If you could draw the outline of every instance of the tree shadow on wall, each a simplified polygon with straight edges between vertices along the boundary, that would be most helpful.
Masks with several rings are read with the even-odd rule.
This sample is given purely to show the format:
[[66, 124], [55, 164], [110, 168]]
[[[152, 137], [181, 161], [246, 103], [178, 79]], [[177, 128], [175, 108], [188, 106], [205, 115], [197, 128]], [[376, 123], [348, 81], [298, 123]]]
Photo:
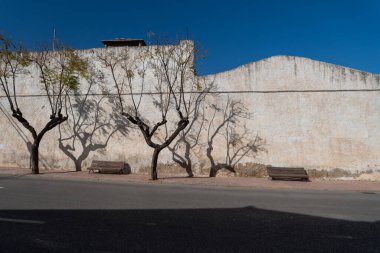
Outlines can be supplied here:
[[[252, 117], [242, 102], [233, 100], [228, 97], [225, 102], [218, 96], [214, 95], [216, 102], [205, 105], [205, 94], [194, 103], [192, 120], [187, 128], [180, 133], [179, 137], [169, 149], [171, 151], [173, 161], [185, 169], [189, 176], [193, 178], [192, 163], [192, 153], [196, 153], [201, 156], [202, 146], [206, 146], [206, 155], [210, 163], [210, 168], [209, 177], [215, 177], [220, 170], [225, 169], [236, 174], [235, 168], [241, 161], [249, 157], [254, 159], [259, 152], [265, 152], [265, 141], [258, 134], [253, 135], [251, 130], [246, 127], [247, 120]], [[222, 139], [223, 145], [220, 149], [224, 150], [225, 154], [225, 161], [221, 162], [217, 161], [214, 157], [214, 153], [215, 139]], [[206, 131], [207, 142], [202, 144], [203, 131]], [[223, 106], [216, 105], [221, 103]]]
[[[207, 85], [203, 92], [195, 93], [195, 95], [191, 94], [188, 105], [189, 114], [192, 116], [188, 117], [191, 119], [188, 125], [178, 136], [178, 138], [174, 141], [172, 145], [168, 146], [169, 151], [172, 153], [172, 160], [176, 163], [181, 167], [187, 171], [188, 177], [194, 177], [193, 170], [192, 156], [192, 152], [196, 152], [196, 148], [199, 144], [204, 123], [205, 123], [205, 117], [203, 108], [206, 96], [211, 89], [213, 89], [213, 82]], [[206, 86], [206, 83], [199, 84], [198, 82], [198, 86]]]
[[357, 222], [259, 209], [252, 207], [208, 209], [106, 210], [0, 210], [1, 223], [0, 232], [2, 252], [182, 252], [324, 252], [379, 252], [380, 244], [378, 237], [380, 230], [380, 222]]
[[[76, 93], [74, 97], [68, 96], [66, 98], [68, 113], [70, 117], [66, 124], [59, 128], [59, 147], [74, 163], [76, 171], [81, 171], [83, 163], [88, 157], [91, 152], [103, 152], [107, 146], [110, 140], [117, 132], [125, 136], [128, 134], [128, 128], [129, 122], [118, 114], [121, 110], [120, 106], [115, 96], [110, 95], [106, 88], [100, 85], [103, 75], [99, 72], [93, 73], [88, 81], [88, 86], [85, 94], [80, 94]], [[101, 88], [102, 95], [94, 94], [94, 86]]]
[[[227, 97], [224, 107], [220, 107], [216, 103], [209, 105], [209, 111], [211, 118], [207, 120], [206, 128], [207, 132], [207, 145], [206, 154], [211, 166], [209, 176], [211, 177], [215, 177], [220, 169], [225, 169], [231, 172], [236, 173], [235, 169], [236, 165], [244, 159], [250, 157], [255, 158], [259, 152], [266, 151], [265, 147], [265, 141], [257, 135], [259, 134], [253, 135], [250, 129], [247, 128], [246, 123], [252, 117], [242, 102], [231, 99]], [[222, 137], [222, 143], [224, 143], [225, 159], [223, 162], [216, 161], [213, 154], [215, 141], [218, 137]]]
[[[15, 130], [17, 134], [23, 141], [26, 145], [28, 150], [28, 153], [30, 154], [32, 150], [32, 143], [29, 138], [27, 133], [24, 132], [27, 130], [25, 130], [18, 125], [19, 124], [7, 111], [3, 104], [0, 101], [0, 110], [8, 121], [11, 127]], [[54, 168], [54, 165], [48, 162], [48, 161], [44, 156], [44, 155], [40, 153], [39, 156], [39, 161], [44, 168], [46, 169], [50, 169]], [[16, 164], [19, 166], [25, 166], [23, 165], [18, 163], [19, 159], [19, 152], [16, 156]], [[31, 163], [30, 156], [31, 155], [28, 155], [29, 159], [29, 167], [31, 167]]]

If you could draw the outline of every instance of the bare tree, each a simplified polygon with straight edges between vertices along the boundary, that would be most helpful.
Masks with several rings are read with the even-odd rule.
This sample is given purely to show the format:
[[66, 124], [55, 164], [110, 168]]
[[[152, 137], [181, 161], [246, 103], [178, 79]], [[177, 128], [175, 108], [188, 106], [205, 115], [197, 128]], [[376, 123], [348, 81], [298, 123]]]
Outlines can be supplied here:
[[[102, 72], [96, 70], [92, 67], [87, 78], [86, 82], [83, 82], [82, 86], [87, 85], [85, 93], [81, 94], [75, 92], [74, 96], [67, 96], [68, 106], [68, 112], [70, 116], [66, 123], [59, 126], [59, 147], [74, 163], [76, 171], [81, 171], [83, 161], [88, 157], [91, 152], [100, 151], [104, 150], [107, 146], [109, 141], [115, 133], [119, 132], [123, 135], [127, 135], [128, 131], [128, 122], [121, 117], [116, 115], [116, 111], [120, 110], [116, 95], [110, 95], [106, 88], [102, 86], [103, 77]], [[103, 95], [93, 94], [100, 89]]]
[[[206, 154], [210, 162], [211, 167], [209, 177], [215, 177], [220, 169], [226, 169], [236, 174], [235, 167], [244, 157], [255, 157], [259, 151], [263, 151], [263, 140], [257, 135], [253, 137], [249, 130], [245, 126], [244, 124], [238, 124], [243, 120], [249, 119], [250, 115], [247, 110], [241, 102], [232, 100], [228, 97], [224, 108], [217, 107], [215, 104], [211, 104], [211, 117], [208, 121], [207, 132], [207, 147]], [[225, 144], [225, 161], [221, 162], [215, 161], [213, 153], [215, 143], [214, 142], [217, 136], [222, 136]]]
[[[71, 90], [76, 89], [79, 83], [79, 77], [87, 75], [87, 64], [75, 51], [62, 47], [60, 51], [42, 51], [33, 53], [29, 53], [27, 50], [20, 46], [16, 45], [4, 35], [0, 35], [0, 81], [1, 87], [7, 98], [12, 112], [12, 116], [18, 120], [31, 134], [33, 138], [31, 150], [31, 168], [33, 174], [39, 174], [39, 146], [42, 139], [45, 134], [63, 122], [67, 120], [67, 112], [64, 116], [63, 111], [65, 104], [65, 95]], [[23, 114], [19, 105], [19, 91], [18, 78], [19, 76], [28, 74], [28, 67], [34, 67], [38, 70], [40, 77], [39, 83], [49, 103], [51, 113], [49, 119], [41, 131], [37, 132], [36, 128], [31, 125], [30, 118], [28, 121]], [[40, 121], [43, 116], [39, 115], [35, 119]]]
[[[189, 41], [183, 41], [175, 45], [140, 47], [138, 51], [131, 52], [128, 47], [123, 49], [117, 53], [111, 50], [99, 55], [99, 59], [108, 69], [116, 87], [119, 97], [119, 101], [123, 108], [122, 114], [133, 124], [137, 126], [142, 134], [147, 145], [153, 149], [151, 165], [151, 180], [157, 180], [157, 168], [158, 158], [161, 151], [169, 146], [173, 141], [189, 124], [190, 109], [190, 105], [194, 100], [190, 98], [193, 91], [202, 91], [204, 87], [198, 87], [196, 82], [194, 62], [195, 48], [193, 43]], [[151, 103], [156, 111], [155, 116], [160, 116], [158, 120], [148, 114], [142, 115], [144, 111], [140, 109], [142, 98], [145, 104]], [[130, 93], [130, 101], [125, 101], [124, 92]], [[147, 88], [153, 89], [148, 91], [152, 95], [143, 97], [143, 93], [147, 92]], [[151, 73], [150, 77], [146, 78], [149, 73]], [[145, 101], [147, 97], [150, 101]]]
[[174, 144], [168, 146], [169, 151], [172, 153], [172, 157], [173, 161], [186, 170], [189, 177], [193, 177], [193, 166], [191, 154], [197, 146], [200, 146], [200, 139], [203, 127], [206, 122], [206, 118], [204, 108], [204, 103], [206, 99], [206, 96], [213, 87], [213, 81], [211, 81], [206, 85], [205, 79], [198, 78], [197, 82], [204, 83], [197, 86], [204, 87], [204, 89], [202, 92], [198, 93], [192, 98], [193, 100], [190, 104], [189, 110], [191, 115], [189, 124], [187, 128], [181, 131], [178, 138], [172, 143]]

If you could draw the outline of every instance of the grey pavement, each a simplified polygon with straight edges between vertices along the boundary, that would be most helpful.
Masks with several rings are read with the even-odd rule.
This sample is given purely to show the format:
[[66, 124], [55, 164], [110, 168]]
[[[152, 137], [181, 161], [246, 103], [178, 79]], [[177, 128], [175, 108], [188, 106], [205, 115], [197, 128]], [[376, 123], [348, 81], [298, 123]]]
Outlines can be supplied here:
[[221, 208], [237, 208], [251, 206], [262, 209], [318, 216], [322, 217], [358, 221], [380, 221], [380, 192], [335, 191], [272, 189], [254, 189], [223, 187], [210, 187], [179, 185], [164, 185], [138, 184], [127, 182], [99, 182], [79, 181], [32, 178], [0, 176], [0, 209], [140, 209], [184, 209]]
[[0, 252], [380, 252], [380, 192], [258, 189], [172, 185], [137, 184], [129, 182], [101, 182], [61, 180], [33, 177], [12, 177], [0, 174], [0, 237], [2, 241]]

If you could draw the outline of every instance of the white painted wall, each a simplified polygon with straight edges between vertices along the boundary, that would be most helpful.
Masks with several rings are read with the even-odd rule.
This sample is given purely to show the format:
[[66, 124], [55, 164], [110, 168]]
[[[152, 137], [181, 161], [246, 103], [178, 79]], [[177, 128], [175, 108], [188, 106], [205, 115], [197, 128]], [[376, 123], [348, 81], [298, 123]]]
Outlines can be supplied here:
[[[265, 164], [284, 166], [303, 166], [307, 168], [325, 169], [332, 168], [342, 168], [353, 172], [380, 168], [380, 91], [362, 91], [352, 92], [341, 92], [243, 93], [234, 96], [242, 98], [247, 106], [251, 109], [254, 116], [250, 126], [259, 132], [260, 136], [266, 139], [268, 153], [259, 157], [259, 161]], [[347, 90], [380, 89], [380, 76], [360, 71], [299, 57], [277, 56], [245, 65], [229, 71], [210, 76], [219, 86], [220, 90], [229, 91], [289, 91]]]
[[[245, 123], [248, 129], [265, 139], [267, 152], [261, 152], [256, 159], [250, 158], [243, 161], [283, 166], [303, 166], [308, 169], [326, 169], [339, 168], [352, 172], [371, 170], [380, 170], [380, 91], [314, 92], [280, 92], [287, 91], [354, 90], [367, 90], [380, 89], [380, 76], [334, 65], [299, 57], [277, 56], [244, 65], [232, 70], [205, 77], [208, 81], [213, 79], [219, 91], [235, 93], [222, 93], [217, 100], [220, 105], [229, 97], [242, 100], [254, 117]], [[30, 137], [28, 132], [10, 116], [6, 98], [0, 98], [0, 166], [28, 166], [29, 158], [26, 143]], [[117, 134], [111, 140], [104, 153], [92, 153], [86, 162], [88, 166], [92, 159], [124, 160], [129, 162], [134, 171], [141, 167], [149, 166], [152, 151], [145, 143], [139, 131], [131, 131], [127, 137]], [[55, 128], [45, 136], [40, 147], [41, 164], [49, 168], [74, 168], [71, 160], [66, 157], [58, 147], [57, 140], [58, 132]], [[38, 121], [37, 115], [48, 115], [46, 97], [26, 97], [20, 99], [20, 107], [27, 117]], [[37, 70], [32, 68], [29, 75], [20, 78], [21, 93], [25, 95], [40, 94], [41, 90], [35, 84], [39, 76]], [[144, 96], [145, 102], [143, 110], [148, 115], [153, 116], [157, 115], [148, 96]], [[197, 166], [207, 167], [208, 163], [203, 146], [196, 161]], [[216, 148], [216, 158], [223, 159], [225, 154], [220, 139]], [[162, 163], [172, 163], [170, 152], [164, 151], [159, 158]], [[93, 49], [80, 51], [88, 57], [93, 58], [96, 53], [106, 49]], [[41, 129], [45, 121], [41, 120], [37, 125]], [[272, 90], [275, 93], [264, 93]], [[263, 93], [251, 93], [254, 91]]]

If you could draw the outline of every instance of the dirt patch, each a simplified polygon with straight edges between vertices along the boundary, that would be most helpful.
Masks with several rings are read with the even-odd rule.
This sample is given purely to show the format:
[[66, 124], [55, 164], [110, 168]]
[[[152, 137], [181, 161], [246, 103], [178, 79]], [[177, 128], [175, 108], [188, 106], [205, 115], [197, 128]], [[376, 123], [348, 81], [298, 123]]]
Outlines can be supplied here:
[[[157, 166], [157, 170], [158, 174], [163, 173], [161, 174], [176, 175], [180, 175], [187, 174], [185, 169], [180, 166], [176, 164], [158, 164]], [[146, 175], [149, 175], [150, 173], [151, 167], [149, 166], [145, 166], [147, 167], [142, 167], [138, 169], [138, 173]]]
[[309, 177], [314, 178], [356, 178], [363, 174], [368, 174], [374, 172], [371, 170], [358, 172], [352, 172], [338, 168], [328, 170], [324, 169], [320, 170], [316, 169], [306, 169], [309, 176]]
[[324, 178], [312, 180], [310, 182], [292, 181], [274, 181], [266, 178], [246, 177], [225, 177], [221, 176], [210, 178], [207, 176], [198, 176], [191, 178], [184, 176], [166, 174], [161, 171], [159, 175], [159, 179], [155, 181], [149, 179], [149, 175], [137, 174], [134, 173], [126, 175], [116, 174], [111, 174], [89, 173], [85, 171], [80, 172], [68, 171], [58, 171], [54, 172], [42, 169], [40, 175], [30, 175], [30, 169], [9, 168], [0, 168], [0, 174], [5, 174], [10, 178], [22, 176], [33, 178], [44, 178], [85, 181], [102, 182], [117, 182], [119, 183], [126, 182], [148, 184], [155, 184], [159, 185], [163, 184], [190, 185], [213, 187], [239, 187], [256, 188], [279, 189], [291, 189], [335, 190], [350, 190], [380, 194], [380, 182], [372, 182], [368, 180], [370, 175], [371, 180], [376, 177], [380, 177], [380, 173], [376, 172], [371, 174], [366, 174], [362, 180], [351, 180], [331, 179]]
[[[380, 176], [371, 170], [358, 172], [352, 172], [338, 168], [330, 169], [310, 169], [306, 168], [307, 173], [311, 179], [342, 179], [378, 181], [380, 181]], [[238, 164], [235, 169], [236, 173], [234, 173], [228, 170], [224, 169], [219, 170], [216, 177], [245, 177], [266, 178], [268, 177], [267, 170], [267, 165], [255, 163], [247, 163], [245, 164]], [[176, 176], [187, 176], [186, 170], [180, 166], [176, 164], [158, 164], [158, 174], [164, 174]], [[201, 176], [208, 176], [210, 171], [210, 167], [206, 165], [202, 165], [193, 169], [193, 174]], [[146, 175], [150, 175], [150, 168], [148, 165], [147, 167], [143, 167], [138, 170], [138, 173]]]
[[[238, 164], [235, 169], [236, 174], [226, 169], [222, 169], [218, 171], [217, 176], [228, 177], [249, 177], [264, 178], [268, 177], [267, 170], [267, 166], [262, 164], [252, 163], [248, 163], [244, 164]], [[207, 169], [207, 174], [209, 173], [209, 169]], [[202, 171], [206, 171], [204, 168]]]
[[268, 177], [267, 170], [267, 166], [262, 164], [252, 163], [248, 163], [244, 164], [238, 164], [237, 168], [235, 169], [236, 171], [237, 176], [242, 177], [256, 177], [261, 178]]
[[358, 177], [356, 178], [357, 180], [372, 181], [380, 181], [380, 172], [374, 172], [372, 173], [366, 173], [362, 174]]

